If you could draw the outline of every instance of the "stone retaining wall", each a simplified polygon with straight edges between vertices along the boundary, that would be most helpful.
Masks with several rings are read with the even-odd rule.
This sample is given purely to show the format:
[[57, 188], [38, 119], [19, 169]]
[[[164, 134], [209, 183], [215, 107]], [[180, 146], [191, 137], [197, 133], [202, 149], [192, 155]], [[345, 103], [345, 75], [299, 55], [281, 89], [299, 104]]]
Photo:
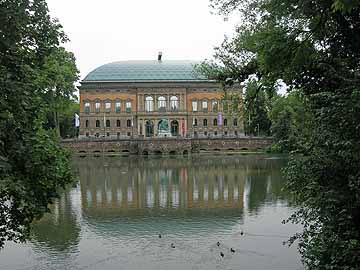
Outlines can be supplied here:
[[82, 155], [89, 154], [119, 154], [123, 153], [138, 154], [179, 154], [196, 153], [204, 151], [229, 151], [252, 150], [263, 150], [272, 143], [272, 138], [248, 137], [243, 137], [241, 138], [223, 138], [201, 139], [167, 138], [120, 140], [63, 140], [62, 145], [66, 148], [71, 149], [76, 154]]

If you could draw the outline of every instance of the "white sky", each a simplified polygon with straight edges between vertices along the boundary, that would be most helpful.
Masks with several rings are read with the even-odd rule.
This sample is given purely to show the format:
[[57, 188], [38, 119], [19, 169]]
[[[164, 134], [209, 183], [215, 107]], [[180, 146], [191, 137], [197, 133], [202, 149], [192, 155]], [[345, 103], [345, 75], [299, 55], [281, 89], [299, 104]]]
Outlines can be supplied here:
[[210, 14], [209, 0], [80, 0], [47, 0], [51, 16], [58, 18], [70, 40], [66, 47], [75, 54], [82, 79], [91, 71], [101, 65], [111, 62], [125, 60], [156, 60], [159, 51], [163, 51], [163, 60], [201, 60], [212, 57], [214, 46], [220, 45], [225, 35], [231, 36], [236, 22], [234, 17], [225, 22], [222, 16]]

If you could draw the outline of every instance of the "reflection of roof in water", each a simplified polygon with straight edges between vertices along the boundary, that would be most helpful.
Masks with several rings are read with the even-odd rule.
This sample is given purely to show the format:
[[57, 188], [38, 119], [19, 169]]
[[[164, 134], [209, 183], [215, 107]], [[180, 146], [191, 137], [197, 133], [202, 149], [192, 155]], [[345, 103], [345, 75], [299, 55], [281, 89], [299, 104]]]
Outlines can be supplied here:
[[176, 233], [184, 232], [193, 234], [200, 233], [205, 229], [207, 232], [230, 229], [241, 221], [243, 212], [239, 209], [223, 209], [159, 209], [155, 210], [149, 209], [145, 209], [129, 211], [112, 211], [106, 210], [103, 212], [96, 211], [94, 212], [89, 209], [83, 209], [83, 217], [89, 226], [100, 234], [120, 234], [124, 235], [131, 234], [157, 234], [159, 231], [163, 233], [169, 232]]

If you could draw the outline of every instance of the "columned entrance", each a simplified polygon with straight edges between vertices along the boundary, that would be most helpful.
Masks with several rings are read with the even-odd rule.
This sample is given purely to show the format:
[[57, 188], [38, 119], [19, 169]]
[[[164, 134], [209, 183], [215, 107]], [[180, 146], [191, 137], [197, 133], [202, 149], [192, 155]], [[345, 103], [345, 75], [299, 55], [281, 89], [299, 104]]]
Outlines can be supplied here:
[[146, 120], [145, 131], [145, 135], [146, 137], [150, 137], [154, 136], [154, 125], [153, 121], [149, 120], [147, 122]]
[[174, 136], [178, 136], [179, 134], [179, 124], [177, 120], [173, 120], [172, 122], [171, 120], [171, 135]]

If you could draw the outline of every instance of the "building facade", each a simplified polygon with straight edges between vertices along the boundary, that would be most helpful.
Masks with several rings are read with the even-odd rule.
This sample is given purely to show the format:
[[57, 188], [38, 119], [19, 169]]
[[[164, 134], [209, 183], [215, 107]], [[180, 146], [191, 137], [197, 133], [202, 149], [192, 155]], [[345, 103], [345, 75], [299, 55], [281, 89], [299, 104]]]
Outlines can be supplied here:
[[161, 137], [185, 137], [189, 138], [216, 137], [239, 137], [244, 135], [244, 131], [242, 115], [242, 91], [239, 85], [232, 86], [227, 92], [239, 96], [237, 109], [241, 113], [228, 112], [223, 90], [217, 82], [208, 80], [194, 71], [194, 62], [188, 61], [123, 61], [103, 65], [89, 73], [81, 83], [80, 90], [80, 122], [79, 139], [104, 137], [114, 139], [148, 138]]

